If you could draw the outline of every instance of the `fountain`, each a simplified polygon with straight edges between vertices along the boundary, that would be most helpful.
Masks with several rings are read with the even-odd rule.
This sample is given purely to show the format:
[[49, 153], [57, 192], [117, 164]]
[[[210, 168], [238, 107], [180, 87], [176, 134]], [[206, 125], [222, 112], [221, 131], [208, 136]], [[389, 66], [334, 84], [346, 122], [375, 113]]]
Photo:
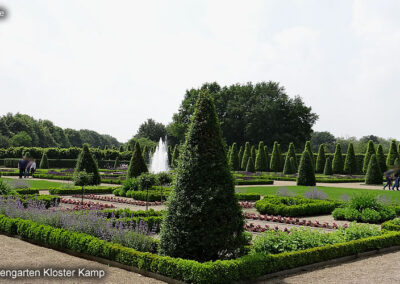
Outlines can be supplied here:
[[164, 142], [161, 137], [160, 138], [159, 143], [154, 153], [151, 158], [150, 165], [150, 172], [152, 173], [169, 172], [168, 159], [167, 137]]

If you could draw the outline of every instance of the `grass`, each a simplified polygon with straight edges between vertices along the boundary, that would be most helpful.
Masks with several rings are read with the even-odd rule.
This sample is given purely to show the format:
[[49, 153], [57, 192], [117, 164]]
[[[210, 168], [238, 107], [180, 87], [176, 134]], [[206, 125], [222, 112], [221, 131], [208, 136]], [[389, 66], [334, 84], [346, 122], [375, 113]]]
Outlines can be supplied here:
[[[384, 196], [387, 198], [391, 198], [392, 201], [396, 201], [400, 203], [400, 192], [395, 191], [381, 190], [362, 189], [350, 188], [328, 187], [322, 186], [317, 186], [317, 189], [326, 193], [329, 199], [342, 200], [341, 198], [344, 194], [350, 197], [356, 194], [364, 193], [368, 193], [377, 196]], [[306, 186], [255, 186], [253, 187], [237, 187], [236, 190], [237, 193], [255, 193], [263, 195], [275, 195], [280, 188], [286, 188], [291, 191], [297, 195], [301, 195], [303, 196], [305, 192], [309, 190], [310, 187]]]
[[[22, 181], [28, 183], [32, 189], [46, 189], [51, 187], [54, 188], [54, 187], [58, 188], [67, 184], [55, 181], [48, 181], [29, 179], [22, 179]], [[0, 178], [0, 180], [3, 180], [9, 183], [11, 183], [17, 179], [4, 178]]]

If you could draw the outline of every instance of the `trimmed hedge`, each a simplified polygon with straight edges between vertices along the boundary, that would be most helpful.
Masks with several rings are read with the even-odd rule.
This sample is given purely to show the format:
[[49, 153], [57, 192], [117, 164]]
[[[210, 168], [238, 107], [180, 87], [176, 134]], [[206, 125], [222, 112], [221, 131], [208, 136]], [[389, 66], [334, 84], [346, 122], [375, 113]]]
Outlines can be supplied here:
[[141, 210], [133, 211], [128, 208], [124, 208], [126, 209], [116, 209], [118, 210], [112, 209], [105, 209], [100, 211], [101, 214], [107, 218], [113, 218], [134, 217], [141, 217], [158, 216], [162, 216], [164, 212], [165, 211], [156, 211], [152, 208], [146, 211], [145, 210]]
[[273, 180], [265, 179], [249, 179], [251, 180], [236, 179], [236, 185], [272, 185], [274, 183]]
[[392, 220], [382, 223], [381, 228], [390, 231], [400, 231], [399, 219], [395, 219], [393, 220]]
[[39, 194], [39, 190], [37, 189], [25, 188], [21, 188], [23, 189], [15, 189], [16, 192], [21, 195], [30, 195]]
[[195, 261], [156, 255], [148, 252], [144, 253], [115, 243], [105, 241], [86, 234], [73, 232], [63, 229], [56, 228], [27, 220], [9, 218], [0, 214], [0, 231], [10, 235], [15, 235], [58, 249], [67, 249], [77, 252], [114, 261], [123, 264], [166, 276], [175, 279], [190, 283], [230, 283], [242, 280], [251, 280], [266, 274], [338, 258], [357, 254], [383, 248], [400, 245], [400, 232], [387, 232], [380, 236], [371, 237], [348, 242], [291, 252], [272, 255], [259, 254], [249, 255], [233, 260], [228, 260], [200, 263]]
[[312, 199], [308, 199], [301, 197], [284, 197], [268, 195], [263, 198], [255, 203], [255, 208], [262, 214], [279, 215], [288, 217], [292, 217], [313, 216], [325, 214], [330, 214], [334, 209], [343, 203], [339, 201], [322, 200]]
[[[79, 194], [83, 191], [81, 187], [74, 187], [72, 188], [50, 188], [48, 189], [50, 194], [67, 195], [75, 194]], [[93, 186], [95, 187], [86, 187], [84, 188], [85, 194], [110, 194], [118, 187], [97, 187]]]
[[235, 194], [238, 200], [252, 201], [256, 200], [260, 200], [260, 194], [254, 193], [237, 193]]

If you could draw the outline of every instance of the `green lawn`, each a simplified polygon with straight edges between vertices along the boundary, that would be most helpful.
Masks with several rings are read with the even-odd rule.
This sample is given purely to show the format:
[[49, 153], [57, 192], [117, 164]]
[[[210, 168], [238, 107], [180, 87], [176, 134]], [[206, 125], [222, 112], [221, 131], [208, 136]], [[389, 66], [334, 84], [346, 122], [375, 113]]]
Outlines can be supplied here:
[[[400, 202], [400, 190], [398, 193], [397, 191], [361, 189], [349, 188], [328, 187], [322, 186], [318, 186], [317, 189], [322, 191], [328, 194], [328, 198], [333, 199], [341, 200], [341, 196], [345, 194], [349, 197], [355, 194], [363, 193], [367, 193], [372, 194], [376, 196], [384, 196], [387, 198], [391, 198], [392, 201]], [[275, 195], [277, 191], [283, 187], [281, 186], [256, 186], [252, 187], [237, 187], [235, 192], [246, 193], [257, 193], [263, 195]], [[283, 186], [297, 195], [304, 195], [305, 192], [309, 190], [309, 187], [305, 186]]]
[[63, 183], [55, 181], [48, 181], [29, 179], [23, 179], [19, 180], [6, 178], [0, 178], [0, 179], [8, 182], [11, 183], [16, 181], [19, 182], [19, 181], [28, 183], [32, 189], [46, 189], [51, 187], [55, 187], [58, 188], [64, 185], [66, 185], [66, 183]]

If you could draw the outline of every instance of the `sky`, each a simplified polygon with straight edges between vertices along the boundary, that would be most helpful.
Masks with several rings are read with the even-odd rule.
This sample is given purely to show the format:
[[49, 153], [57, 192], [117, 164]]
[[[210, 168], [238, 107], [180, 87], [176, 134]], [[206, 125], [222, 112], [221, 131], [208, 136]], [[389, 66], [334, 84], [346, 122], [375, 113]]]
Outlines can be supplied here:
[[400, 139], [400, 134], [397, 130], [400, 100], [400, 1], [338, 0], [213, 1], [177, 0], [160, 1], [42, 0], [0, 0], [0, 5], [8, 15], [0, 20], [0, 116], [9, 112], [29, 114], [37, 119], [47, 119], [64, 128], [91, 129], [103, 134], [109, 134], [124, 142], [135, 134], [140, 124], [149, 117], [166, 124], [171, 121], [173, 113], [177, 111], [187, 89], [200, 87], [203, 83], [216, 81], [221, 85], [275, 80], [285, 87], [289, 96], [299, 95], [319, 116], [314, 131], [328, 131], [337, 136], [362, 136], [371, 134]]

